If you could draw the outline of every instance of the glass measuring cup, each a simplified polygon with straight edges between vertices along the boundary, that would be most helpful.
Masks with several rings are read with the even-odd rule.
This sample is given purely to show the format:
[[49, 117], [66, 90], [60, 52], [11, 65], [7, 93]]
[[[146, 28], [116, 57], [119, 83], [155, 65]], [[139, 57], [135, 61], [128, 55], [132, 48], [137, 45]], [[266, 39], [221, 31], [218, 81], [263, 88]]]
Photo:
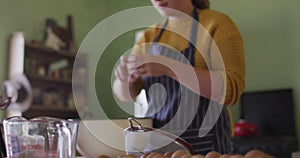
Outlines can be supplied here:
[[32, 119], [28, 120], [24, 117], [16, 116], [4, 120], [3, 122], [5, 143], [7, 155], [7, 157], [14, 158], [74, 158], [75, 156], [77, 135], [79, 122], [75, 120], [65, 120], [56, 118], [48, 117], [39, 117]]

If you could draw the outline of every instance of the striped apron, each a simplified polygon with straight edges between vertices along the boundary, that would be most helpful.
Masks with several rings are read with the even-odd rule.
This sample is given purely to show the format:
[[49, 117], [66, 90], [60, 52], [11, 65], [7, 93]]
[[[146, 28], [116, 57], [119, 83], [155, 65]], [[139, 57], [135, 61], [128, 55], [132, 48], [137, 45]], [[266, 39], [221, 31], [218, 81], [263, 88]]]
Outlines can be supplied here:
[[[222, 153], [231, 153], [230, 122], [228, 112], [226, 108], [223, 108], [219, 117], [213, 127], [205, 136], [199, 137], [199, 130], [209, 106], [213, 106], [218, 104], [193, 92], [168, 76], [162, 76], [154, 77], [142, 76], [143, 84], [146, 91], [149, 106], [146, 116], [153, 118], [153, 126], [156, 128], [162, 129], [177, 135], [184, 139], [193, 146], [195, 154], [202, 154], [204, 155], [210, 151], [216, 151]], [[167, 19], [159, 33], [154, 40], [148, 51], [148, 53], [165, 56], [181, 62], [195, 66], [194, 60], [195, 52], [195, 48], [193, 44], [197, 40], [198, 20], [199, 19], [197, 10], [195, 7], [193, 15], [194, 20], [191, 27], [189, 46], [181, 52], [178, 52], [172, 49], [158, 43], [168, 23]]]

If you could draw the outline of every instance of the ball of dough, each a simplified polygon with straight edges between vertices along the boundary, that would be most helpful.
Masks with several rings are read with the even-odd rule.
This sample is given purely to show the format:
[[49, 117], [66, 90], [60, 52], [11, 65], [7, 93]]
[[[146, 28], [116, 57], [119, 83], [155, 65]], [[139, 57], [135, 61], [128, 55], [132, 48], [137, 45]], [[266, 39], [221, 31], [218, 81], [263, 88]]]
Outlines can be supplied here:
[[185, 154], [180, 157], [181, 158], [191, 158], [191, 155], [189, 154]]
[[230, 158], [244, 158], [244, 156], [242, 155], [237, 154], [235, 155], [230, 156]]
[[259, 150], [258, 150], [254, 149], [256, 150], [252, 150], [248, 151], [245, 155], [245, 158], [255, 158], [261, 155], [265, 155], [263, 154], [265, 153]]
[[183, 155], [188, 154], [185, 150], [177, 150], [172, 154], [171, 158], [179, 158]]
[[105, 155], [100, 155], [96, 158], [111, 158], [109, 156]]
[[171, 157], [174, 152], [170, 151], [168, 151], [164, 153], [165, 158], [166, 157], [171, 158]]
[[221, 157], [221, 154], [215, 151], [210, 151], [212, 152], [207, 153], [205, 157], [206, 158], [219, 158], [220, 155]]
[[224, 154], [220, 156], [218, 157], [220, 158], [230, 158], [232, 156], [229, 154]]
[[150, 153], [149, 156], [148, 154], [146, 158], [153, 158], [157, 157], [162, 156], [162, 154], [155, 152]]
[[202, 155], [198, 154], [199, 155], [192, 155], [191, 158], [206, 158]]

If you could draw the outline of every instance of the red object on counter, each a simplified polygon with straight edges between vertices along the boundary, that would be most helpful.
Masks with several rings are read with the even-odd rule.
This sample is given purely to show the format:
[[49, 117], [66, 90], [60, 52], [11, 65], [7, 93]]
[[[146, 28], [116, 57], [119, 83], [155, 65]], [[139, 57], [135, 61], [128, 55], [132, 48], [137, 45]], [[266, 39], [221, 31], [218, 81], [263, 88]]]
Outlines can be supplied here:
[[234, 124], [234, 136], [255, 136], [257, 132], [257, 129], [255, 124], [250, 122], [247, 122], [243, 120], [239, 120], [238, 123]]

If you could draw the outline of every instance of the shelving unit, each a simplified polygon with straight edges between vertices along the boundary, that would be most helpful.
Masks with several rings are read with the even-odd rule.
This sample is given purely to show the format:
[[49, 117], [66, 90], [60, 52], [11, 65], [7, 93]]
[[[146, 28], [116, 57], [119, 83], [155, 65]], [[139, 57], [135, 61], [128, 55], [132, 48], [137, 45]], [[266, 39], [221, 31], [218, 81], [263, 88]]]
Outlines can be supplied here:
[[[24, 73], [28, 78], [31, 84], [33, 91], [34, 96], [32, 105], [29, 110], [23, 113], [23, 116], [30, 118], [41, 116], [47, 116], [61, 118], [65, 119], [70, 118], [78, 118], [79, 116], [76, 110], [73, 97], [72, 90], [72, 77], [73, 65], [76, 58], [76, 51], [56, 51], [52, 49], [47, 48], [41, 43], [35, 41], [26, 42], [25, 47]], [[86, 68], [85, 64], [82, 64], [82, 70], [80, 71], [83, 79], [87, 76], [86, 72]], [[79, 87], [83, 84], [76, 80], [75, 85]], [[87, 58], [82, 54], [79, 59], [83, 61]], [[81, 97], [86, 103], [86, 96]]]

